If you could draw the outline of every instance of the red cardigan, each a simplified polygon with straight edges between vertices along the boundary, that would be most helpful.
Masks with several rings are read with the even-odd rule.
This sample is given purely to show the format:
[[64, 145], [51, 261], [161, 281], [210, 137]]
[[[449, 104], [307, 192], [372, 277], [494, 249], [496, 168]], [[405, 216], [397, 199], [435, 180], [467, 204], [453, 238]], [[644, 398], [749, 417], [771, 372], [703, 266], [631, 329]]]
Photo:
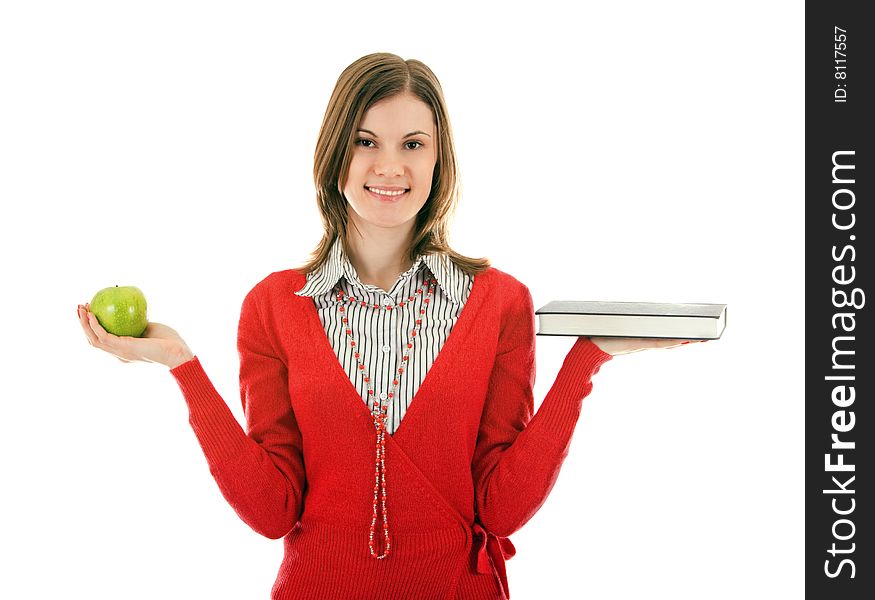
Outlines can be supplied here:
[[[579, 337], [567, 355], [550, 390], [534, 416], [535, 318], [530, 289], [510, 275], [492, 267], [476, 276], [466, 305], [394, 435], [385, 435], [387, 506], [391, 553], [379, 561], [369, 553], [368, 536], [372, 515], [376, 431], [372, 416], [337, 359], [324, 332], [312, 299], [293, 294], [304, 286], [306, 275], [294, 269], [273, 273], [255, 285], [243, 301], [239, 323], [240, 391], [246, 422], [244, 431], [208, 377], [197, 357], [170, 370], [188, 403], [190, 423], [222, 494], [244, 522], [255, 531], [272, 539], [284, 538], [284, 557], [270, 595], [272, 600], [315, 599], [498, 599], [509, 596], [504, 562], [516, 552], [507, 536], [520, 529], [543, 505], [556, 480], [594, 374], [611, 357], [585, 337]], [[383, 548], [381, 509], [374, 537], [378, 554]]]

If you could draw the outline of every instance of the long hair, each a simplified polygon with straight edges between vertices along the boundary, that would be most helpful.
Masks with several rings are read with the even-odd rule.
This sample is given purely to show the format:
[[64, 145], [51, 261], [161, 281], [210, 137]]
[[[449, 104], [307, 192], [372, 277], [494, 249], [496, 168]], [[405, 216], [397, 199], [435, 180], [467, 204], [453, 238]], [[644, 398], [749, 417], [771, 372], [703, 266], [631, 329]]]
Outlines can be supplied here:
[[445, 253], [461, 269], [472, 276], [490, 267], [489, 259], [463, 256], [451, 249], [448, 243], [448, 225], [458, 203], [460, 191], [459, 172], [450, 122], [442, 88], [434, 73], [423, 63], [414, 59], [405, 60], [392, 53], [373, 53], [360, 58], [348, 66], [339, 77], [328, 104], [319, 133], [314, 159], [314, 178], [317, 202], [324, 228], [324, 234], [308, 261], [297, 269], [307, 274], [321, 267], [328, 258], [331, 247], [339, 236], [348, 255], [347, 238], [348, 217], [346, 200], [339, 190], [339, 183], [346, 181], [356, 131], [367, 110], [378, 101], [409, 92], [431, 107], [437, 130], [437, 156], [429, 197], [416, 217], [411, 243], [407, 251], [408, 261], [413, 262], [419, 254]]

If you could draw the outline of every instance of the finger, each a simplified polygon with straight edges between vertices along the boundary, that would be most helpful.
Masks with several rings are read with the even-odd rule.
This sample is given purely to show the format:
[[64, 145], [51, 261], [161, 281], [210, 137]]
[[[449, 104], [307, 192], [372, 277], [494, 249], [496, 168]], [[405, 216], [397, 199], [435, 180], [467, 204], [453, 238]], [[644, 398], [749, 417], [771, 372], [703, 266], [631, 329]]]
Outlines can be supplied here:
[[99, 341], [90, 324], [87, 309], [83, 307], [80, 307], [79, 312], [80, 325], [81, 325], [88, 341], [93, 346], [99, 345]]
[[107, 347], [110, 347], [115, 345], [118, 339], [118, 337], [106, 331], [102, 326], [94, 313], [89, 311], [88, 314], [88, 320], [91, 328], [99, 342]]
[[94, 346], [111, 354], [123, 362], [133, 362], [122, 357], [128, 355], [129, 349], [125, 340], [131, 338], [120, 337], [106, 331], [102, 326], [94, 313], [88, 311], [88, 324], [93, 336], [97, 339]]
[[676, 348], [682, 345], [690, 343], [696, 340], [672, 339], [666, 340], [661, 340], [662, 343], [658, 346], [667, 349]]
[[687, 344], [704, 342], [709, 341], [706, 339], [695, 339], [691, 340], [678, 340], [679, 344], [676, 345], [683, 345]]
[[678, 339], [653, 339], [653, 345], [660, 348], [671, 347], [675, 347], [680, 345], [686, 342], [686, 340]]

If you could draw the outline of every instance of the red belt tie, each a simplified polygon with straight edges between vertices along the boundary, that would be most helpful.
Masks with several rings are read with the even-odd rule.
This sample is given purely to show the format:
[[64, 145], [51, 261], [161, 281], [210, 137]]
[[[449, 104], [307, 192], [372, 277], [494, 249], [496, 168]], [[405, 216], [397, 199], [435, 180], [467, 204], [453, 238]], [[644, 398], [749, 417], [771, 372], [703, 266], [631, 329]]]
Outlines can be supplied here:
[[509, 559], [514, 556], [516, 552], [515, 548], [508, 537], [499, 537], [485, 529], [481, 524], [475, 521], [473, 525], [474, 536], [482, 536], [477, 553], [477, 572], [486, 574], [490, 572], [489, 557], [491, 557], [496, 573], [504, 591], [506, 598], [510, 598], [505, 566], [505, 559]]

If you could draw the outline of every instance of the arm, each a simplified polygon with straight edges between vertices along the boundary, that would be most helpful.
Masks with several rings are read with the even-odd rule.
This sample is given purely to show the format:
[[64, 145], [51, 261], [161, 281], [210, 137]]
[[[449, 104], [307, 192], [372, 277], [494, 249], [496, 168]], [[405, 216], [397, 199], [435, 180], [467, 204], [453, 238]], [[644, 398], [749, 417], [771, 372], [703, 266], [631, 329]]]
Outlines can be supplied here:
[[579, 337], [567, 355], [554, 383], [534, 416], [533, 389], [535, 378], [535, 346], [534, 309], [530, 291], [523, 285], [520, 294], [507, 310], [502, 325], [497, 354], [491, 375], [472, 465], [475, 490], [475, 501], [480, 521], [486, 529], [498, 536], [506, 537], [523, 526], [541, 507], [555, 483], [562, 464], [568, 453], [571, 438], [580, 414], [583, 399], [592, 391], [591, 377], [613, 356], [604, 352], [587, 337]]
[[239, 323], [237, 343], [240, 360], [240, 393], [246, 420], [246, 433], [242, 428], [207, 376], [196, 356], [170, 370], [182, 391], [189, 408], [189, 421], [202, 448], [213, 476], [226, 499], [244, 522], [257, 532], [271, 539], [281, 538], [298, 522], [303, 505], [302, 497], [306, 482], [302, 454], [302, 438], [293, 411], [288, 391], [287, 370], [264, 329], [255, 295], [251, 291], [244, 300]]

